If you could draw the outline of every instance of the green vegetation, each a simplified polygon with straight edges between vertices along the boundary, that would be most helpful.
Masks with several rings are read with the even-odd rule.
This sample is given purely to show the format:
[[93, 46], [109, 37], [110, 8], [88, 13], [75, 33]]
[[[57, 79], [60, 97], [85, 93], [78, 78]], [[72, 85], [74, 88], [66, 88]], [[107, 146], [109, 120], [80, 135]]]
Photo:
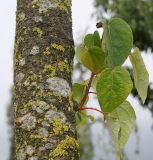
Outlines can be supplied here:
[[[133, 52], [131, 52], [133, 45], [133, 35], [130, 26], [123, 20], [119, 18], [111, 18], [113, 19], [101, 21], [101, 25], [104, 31], [101, 38], [97, 30], [93, 34], [89, 34], [85, 36], [84, 41], [81, 45], [77, 47], [76, 51], [76, 55], [79, 62], [92, 72], [89, 80], [80, 84], [75, 83], [73, 87], [73, 91], [72, 95], [78, 104], [78, 112], [82, 112], [84, 110], [92, 110], [100, 112], [104, 117], [105, 122], [112, 134], [112, 136], [116, 145], [116, 153], [117, 160], [122, 159], [122, 151], [135, 125], [136, 116], [133, 108], [130, 103], [126, 100], [131, 91], [133, 87], [133, 83], [129, 73], [122, 65], [129, 56], [133, 67], [134, 84], [144, 104], [147, 96], [147, 92], [149, 80], [149, 76], [142, 58], [138, 48], [135, 48]], [[89, 98], [87, 94], [92, 93], [96, 94], [98, 99], [101, 110], [93, 107], [87, 107], [86, 103]], [[96, 92], [90, 92], [91, 86]], [[81, 115], [78, 113], [78, 117]], [[84, 111], [82, 114], [85, 115]], [[87, 115], [86, 117], [91, 117]]]

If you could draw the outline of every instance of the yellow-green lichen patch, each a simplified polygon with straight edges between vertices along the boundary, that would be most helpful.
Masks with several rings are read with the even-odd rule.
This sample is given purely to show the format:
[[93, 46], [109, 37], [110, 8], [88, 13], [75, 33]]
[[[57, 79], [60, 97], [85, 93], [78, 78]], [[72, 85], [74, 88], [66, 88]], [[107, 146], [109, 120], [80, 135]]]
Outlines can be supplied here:
[[15, 48], [15, 52], [19, 51], [18, 50], [18, 46], [19, 48], [20, 43], [24, 41], [24, 38], [20, 36], [17, 40], [16, 43]]
[[44, 121], [43, 120], [42, 118], [38, 118], [37, 121], [38, 124], [40, 124]]
[[38, 75], [32, 72], [28, 73], [28, 74], [25, 81], [24, 81], [23, 85], [28, 88], [26, 89], [29, 90], [30, 90], [34, 88], [38, 89], [41, 87], [38, 85], [38, 81], [43, 77], [40, 75]]
[[50, 55], [51, 53], [50, 47], [46, 47], [46, 48], [43, 53], [45, 55]]
[[15, 101], [13, 105], [14, 111], [14, 115], [15, 117], [19, 106]]
[[[54, 158], [62, 157], [66, 157], [70, 155], [69, 152], [75, 152], [77, 153], [79, 149], [79, 145], [76, 139], [72, 137], [68, 136], [66, 136], [66, 138], [64, 140], [60, 141], [60, 142], [55, 149], [51, 152], [49, 156], [50, 156], [50, 159], [48, 160], [54, 160]], [[71, 157], [72, 159], [75, 157]]]
[[30, 137], [30, 139], [34, 139], [33, 140], [37, 139], [41, 139], [42, 142], [47, 142], [48, 140], [49, 139], [41, 135], [37, 134], [31, 134]]
[[60, 10], [67, 12], [68, 12], [68, 8], [63, 4], [65, 3], [60, 3], [62, 4], [58, 4], [60, 5], [58, 6]]
[[32, 8], [36, 8], [38, 3], [38, 0], [33, 0], [31, 4], [32, 4]]
[[17, 22], [25, 20], [25, 13], [22, 12], [17, 14], [17, 19], [16, 20]]
[[17, 54], [20, 44], [24, 41], [24, 38], [20, 36], [17, 40], [15, 44], [14, 53], [14, 65], [16, 65], [16, 64], [21, 57], [21, 55], [19, 54]]
[[49, 64], [47, 64], [44, 66], [43, 73], [46, 73], [44, 74], [48, 76], [46, 77], [54, 77], [56, 74], [56, 67], [53, 66]]
[[55, 135], [60, 135], [69, 130], [69, 127], [65, 124], [58, 118], [54, 118], [52, 122], [53, 127], [53, 131]]
[[30, 73], [29, 74], [27, 78], [26, 77], [25, 85], [25, 87], [27, 83], [29, 86], [29, 83], [33, 82], [38, 80], [39, 76], [36, 74], [32, 72]]
[[62, 123], [60, 119], [53, 119], [52, 123], [53, 127], [53, 131], [55, 135], [59, 135], [63, 133], [63, 128]]
[[41, 114], [42, 113], [51, 107], [50, 105], [43, 101], [39, 100], [33, 101], [32, 100], [22, 106], [25, 108], [23, 109], [31, 107], [32, 109], [37, 111], [37, 112]]
[[64, 0], [64, 2], [63, 3], [70, 8], [72, 4], [71, 5], [71, 0]]
[[35, 31], [37, 35], [40, 39], [42, 37], [43, 33], [43, 32], [40, 28], [36, 27], [34, 27], [33, 30], [34, 33]]
[[61, 71], [65, 71], [69, 73], [72, 72], [70, 70], [70, 66], [67, 62], [63, 61], [60, 61], [58, 64], [58, 69]]
[[35, 96], [35, 98], [42, 98], [47, 99], [52, 97], [53, 95], [54, 94], [49, 91], [43, 90], [45, 89], [40, 89], [38, 90], [34, 90], [32, 93], [33, 96]]
[[67, 124], [63, 124], [63, 131], [66, 132], [69, 130], [69, 126]]
[[25, 148], [20, 148], [22, 149], [18, 149], [16, 155], [17, 160], [25, 160], [26, 158], [26, 152]]
[[[23, 28], [22, 34], [24, 34], [18, 38], [16, 41], [14, 49], [14, 67], [16, 65], [18, 61], [20, 61], [21, 58], [22, 60], [21, 54], [18, 53], [19, 48], [22, 42], [24, 42], [24, 40], [25, 40], [22, 36], [27, 34], [27, 29], [24, 25], [22, 28]], [[22, 19], [24, 16], [24, 12], [23, 15], [21, 14], [23, 16], [19, 17]]]
[[61, 44], [51, 43], [51, 47], [58, 50], [62, 52], [65, 52], [65, 49]]
[[71, 1], [69, 0], [63, 0], [65, 1], [61, 3], [60, 2], [58, 6], [60, 10], [61, 10], [68, 13], [69, 9], [71, 6]]
[[50, 105], [43, 101], [41, 101], [37, 100], [33, 106], [32, 109], [37, 111], [38, 113], [42, 113], [46, 110], [50, 108]]
[[55, 110], [50, 110], [46, 112], [45, 116], [45, 120], [50, 121], [48, 122], [52, 123], [54, 119], [60, 119], [62, 122], [63, 123], [67, 122], [66, 121], [66, 117], [63, 112], [59, 112]]
[[72, 92], [71, 92], [68, 98], [69, 103], [72, 108], [73, 106], [73, 96]]
[[39, 139], [44, 138], [42, 136], [35, 134], [31, 134], [30, 137], [32, 139]]
[[32, 8], [38, 8], [39, 9], [39, 13], [46, 13], [49, 9], [56, 8], [57, 8], [58, 4], [58, 2], [56, 2], [48, 0], [33, 0], [32, 3]]

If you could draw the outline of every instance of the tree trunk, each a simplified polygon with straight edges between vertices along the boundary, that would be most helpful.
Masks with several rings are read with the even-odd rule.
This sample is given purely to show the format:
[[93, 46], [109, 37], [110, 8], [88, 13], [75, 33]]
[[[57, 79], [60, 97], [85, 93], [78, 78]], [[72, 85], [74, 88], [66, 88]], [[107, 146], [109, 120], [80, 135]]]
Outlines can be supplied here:
[[74, 47], [72, 35], [71, 4], [71, 0], [17, 0], [16, 34], [15, 42], [14, 63], [14, 117], [15, 133], [16, 155], [17, 160], [79, 160], [79, 148], [76, 136], [75, 114], [71, 91], [71, 79], [74, 51]]

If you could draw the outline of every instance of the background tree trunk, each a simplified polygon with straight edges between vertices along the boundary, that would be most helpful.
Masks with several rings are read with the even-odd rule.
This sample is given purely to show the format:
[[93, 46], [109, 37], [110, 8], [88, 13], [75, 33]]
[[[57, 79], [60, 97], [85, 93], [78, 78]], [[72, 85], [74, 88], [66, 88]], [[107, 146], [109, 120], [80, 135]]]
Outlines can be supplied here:
[[14, 117], [15, 133], [16, 155], [17, 160], [79, 160], [79, 148], [76, 136], [76, 130], [74, 106], [71, 93], [71, 77], [74, 52], [74, 47], [72, 35], [71, 12], [71, 0], [17, 0], [16, 34], [15, 42], [14, 63]]

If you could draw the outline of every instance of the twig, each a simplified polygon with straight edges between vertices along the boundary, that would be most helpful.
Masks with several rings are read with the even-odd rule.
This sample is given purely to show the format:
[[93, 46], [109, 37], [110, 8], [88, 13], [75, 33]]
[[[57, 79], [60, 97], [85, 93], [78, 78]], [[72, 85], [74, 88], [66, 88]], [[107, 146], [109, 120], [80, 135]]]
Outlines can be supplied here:
[[83, 97], [80, 103], [78, 108], [80, 108], [85, 105], [83, 104], [85, 103], [88, 96], [89, 91], [91, 86], [92, 81], [94, 77], [94, 74], [92, 73], [88, 84], [85, 89], [85, 92]]
[[82, 107], [78, 109], [78, 111], [85, 110], [93, 110], [98, 112], [104, 115], [105, 116], [108, 114], [96, 108], [90, 107]]

